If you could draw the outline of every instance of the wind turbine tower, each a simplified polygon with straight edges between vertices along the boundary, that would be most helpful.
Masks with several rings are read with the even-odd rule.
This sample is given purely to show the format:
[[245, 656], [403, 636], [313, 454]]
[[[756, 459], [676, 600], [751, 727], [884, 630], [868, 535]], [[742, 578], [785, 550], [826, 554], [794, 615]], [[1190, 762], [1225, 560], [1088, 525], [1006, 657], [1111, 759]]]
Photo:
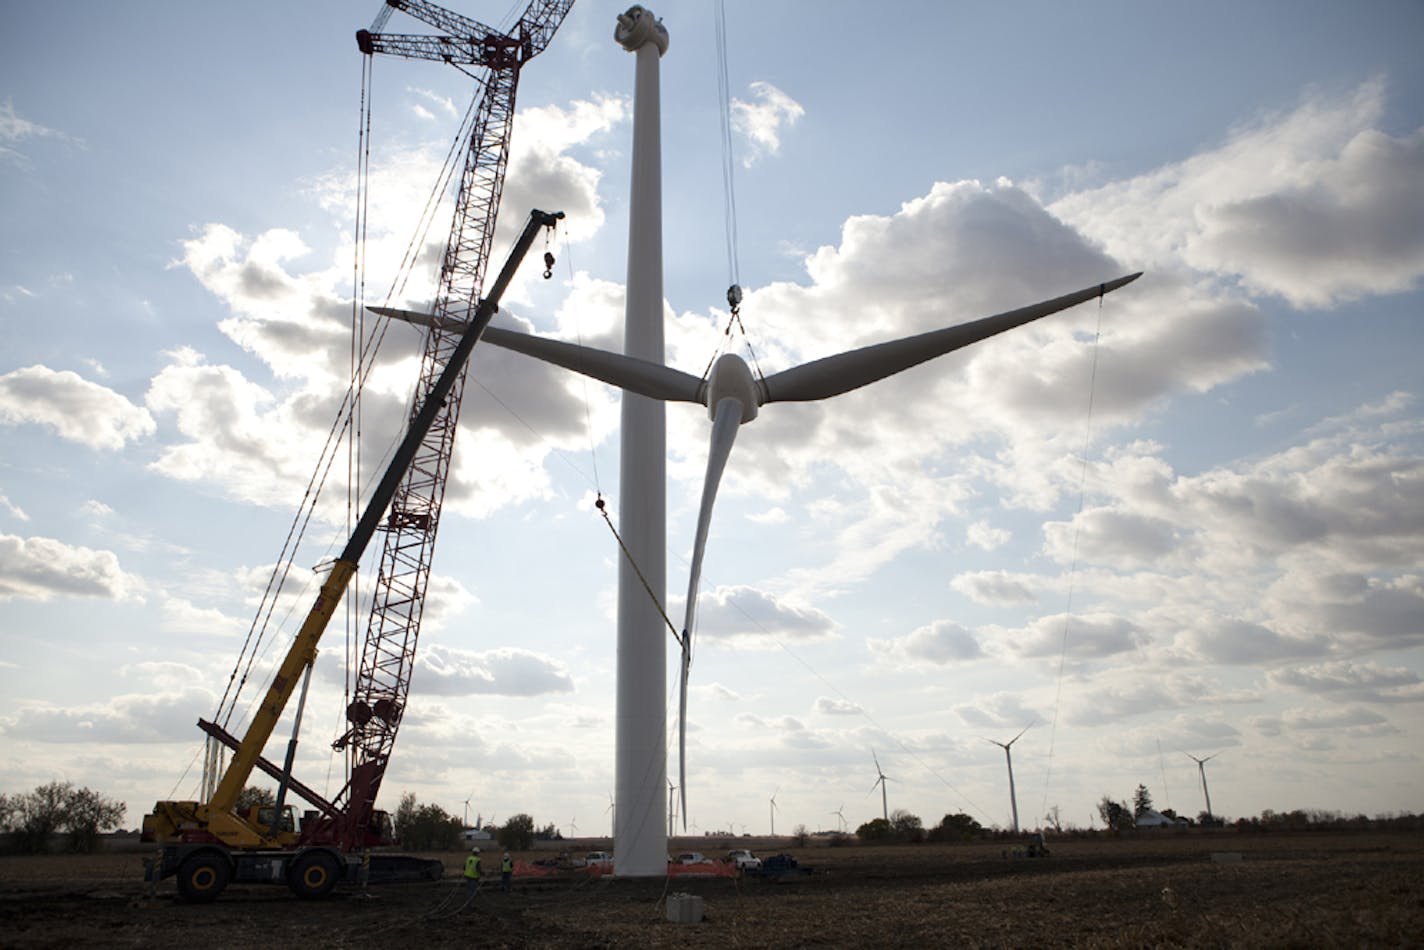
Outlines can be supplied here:
[[769, 799], [770, 821], [770, 836], [775, 837], [775, 826], [774, 821], [777, 808], [776, 801], [776, 796], [779, 792], [779, 786]]
[[1205, 762], [1219, 755], [1221, 753], [1215, 753], [1204, 758], [1198, 758], [1188, 753], [1184, 753], [1198, 764], [1200, 779], [1205, 799], [1207, 817], [1209, 822], [1214, 821], [1214, 814], [1212, 810], [1207, 782], [1205, 775], [1204, 766]]
[[1019, 821], [1016, 800], [1016, 795], [1012, 768], [1011, 747], [1032, 725], [1024, 727], [1020, 733], [1006, 743], [1001, 743], [991, 739], [986, 740], [1004, 749], [1007, 763], [1012, 817], [1012, 829], [1016, 835], [1019, 831]]
[[[621, 404], [619, 531], [629, 555], [619, 560], [618, 588], [615, 777], [616, 781], [616, 874], [620, 876], [660, 876], [666, 873], [667, 845], [660, 819], [665, 810], [666, 742], [666, 637], [659, 605], [666, 597], [666, 442], [665, 403], [625, 390]], [[664, 364], [663, 284], [660, 147], [660, 58], [668, 49], [668, 32], [650, 11], [636, 6], [619, 15], [614, 39], [636, 56], [624, 353], [660, 366]]]

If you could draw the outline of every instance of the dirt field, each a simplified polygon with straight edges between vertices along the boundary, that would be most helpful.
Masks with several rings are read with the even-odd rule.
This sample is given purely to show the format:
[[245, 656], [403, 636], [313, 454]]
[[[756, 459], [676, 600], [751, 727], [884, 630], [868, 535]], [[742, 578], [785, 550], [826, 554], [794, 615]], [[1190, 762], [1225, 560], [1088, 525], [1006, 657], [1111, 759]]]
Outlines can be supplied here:
[[[1292, 835], [1175, 835], [1055, 842], [1047, 860], [1004, 860], [997, 844], [786, 849], [817, 872], [787, 883], [733, 879], [632, 881], [573, 877], [516, 881], [512, 895], [487, 886], [472, 909], [459, 912], [463, 897], [457, 870], [463, 855], [444, 854], [448, 878], [439, 884], [374, 887], [369, 899], [346, 893], [322, 902], [298, 902], [284, 888], [233, 885], [215, 905], [187, 905], [176, 900], [171, 880], [147, 897], [138, 854], [0, 858], [0, 947], [372, 947], [684, 947], [1099, 946], [1286, 947], [1424, 946], [1424, 835], [1315, 833]], [[665, 895], [678, 891], [703, 897], [706, 919], [694, 925], [667, 921]], [[716, 844], [699, 839], [691, 847], [718, 854]], [[1240, 854], [1240, 861], [1214, 861], [1212, 853]]]

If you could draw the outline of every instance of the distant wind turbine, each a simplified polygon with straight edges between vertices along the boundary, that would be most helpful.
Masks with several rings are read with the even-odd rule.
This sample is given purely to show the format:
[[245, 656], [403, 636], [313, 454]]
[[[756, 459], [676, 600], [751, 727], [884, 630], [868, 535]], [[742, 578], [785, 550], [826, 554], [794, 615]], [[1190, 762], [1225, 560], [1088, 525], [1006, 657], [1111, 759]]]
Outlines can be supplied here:
[[[677, 801], [674, 795], [678, 787], [672, 783], [669, 778], [668, 783], [669, 792], [668, 809], [668, 837], [671, 838], [674, 833], [674, 825], [677, 813]], [[686, 830], [686, 817], [684, 813], [684, 830]]]
[[839, 808], [829, 813], [838, 816], [838, 831], [843, 832], [847, 829], [848, 824], [843, 813], [844, 804], [843, 802]]
[[775, 826], [774, 821], [777, 808], [776, 801], [776, 796], [779, 792], [779, 785], [769, 800], [770, 812], [770, 833], [773, 838], [775, 835]]
[[1006, 743], [1001, 743], [991, 739], [986, 740], [1004, 749], [1008, 768], [1009, 787], [1011, 802], [1013, 831], [1016, 835], [1019, 831], [1019, 823], [1013, 774], [1012, 770], [1011, 747], [1031, 726], [1031, 722], [1030, 726], [1026, 726], [1020, 733]]
[[872, 749], [872, 754], [875, 764], [877, 772], [877, 779], [868, 794], [872, 794], [878, 785], [882, 792], [882, 807], [884, 820], [888, 823], [888, 798], [886, 792], [886, 782], [892, 779], [884, 774], [878, 762], [878, 758]]
[[615, 804], [612, 792], [608, 792], [609, 802], [608, 806], [605, 810], [605, 814], [610, 815], [611, 827], [611, 837], [616, 837], [616, 819]]
[[1201, 785], [1203, 790], [1206, 806], [1206, 813], [1208, 822], [1214, 822], [1213, 813], [1204, 768], [1205, 763], [1220, 754], [1219, 752], [1203, 758], [1199, 758], [1189, 753], [1183, 753], [1195, 761], [1198, 765]]

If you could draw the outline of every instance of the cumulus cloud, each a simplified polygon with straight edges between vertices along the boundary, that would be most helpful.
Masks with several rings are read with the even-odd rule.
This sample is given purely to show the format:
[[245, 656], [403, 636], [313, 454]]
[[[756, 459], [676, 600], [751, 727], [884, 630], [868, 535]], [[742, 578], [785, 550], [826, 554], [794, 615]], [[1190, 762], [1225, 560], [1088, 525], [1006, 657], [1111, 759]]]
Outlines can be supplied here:
[[[341, 403], [349, 368], [352, 303], [341, 294], [349, 282], [350, 247], [340, 248], [332, 262], [308, 263], [309, 251], [297, 233], [277, 227], [251, 237], [213, 223], [185, 243], [181, 263], [230, 309], [219, 328], [271, 369], [276, 385], [248, 378], [232, 367], [209, 365], [202, 354], [181, 348], [150, 386], [149, 408], [173, 417], [182, 440], [164, 450], [154, 465], [172, 478], [203, 481], [244, 500], [265, 504], [291, 503], [310, 473], [313, 446], [321, 445]], [[550, 489], [541, 463], [550, 449], [586, 442], [589, 416], [606, 430], [616, 413], [586, 413], [582, 394], [562, 371], [483, 347], [475, 351], [461, 409], [461, 429], [445, 497], [445, 510], [480, 516], [501, 505], [543, 496]], [[627, 107], [621, 99], [601, 99], [519, 112], [504, 203], [505, 207], [556, 206], [570, 213], [569, 238], [588, 237], [602, 222], [597, 170], [566, 153], [621, 122]], [[424, 201], [410, 183], [431, 181], [439, 160], [433, 148], [399, 151], [372, 169], [366, 259], [372, 272], [393, 272]], [[383, 342], [362, 399], [363, 431], [370, 444], [390, 445], [404, 428], [421, 350], [421, 334], [412, 327], [366, 319], [366, 331]], [[350, 176], [333, 175], [314, 184], [316, 200], [344, 218], [349, 209]], [[429, 279], [441, 250], [425, 248], [405, 292], [418, 308], [436, 292]], [[496, 238], [490, 269], [523, 221], [520, 215], [505, 215]], [[576, 279], [566, 305], [586, 309], [602, 288]]]
[[[1361, 738], [1395, 734], [1399, 731], [1381, 714], [1360, 705], [1349, 705], [1338, 707], [1325, 708], [1313, 707], [1287, 709], [1283, 714], [1254, 717], [1248, 722], [1265, 736], [1290, 735], [1299, 732], [1320, 732], [1343, 738]], [[1335, 743], [1328, 741], [1316, 747], [1324, 749], [1333, 748]]]
[[1154, 564], [1161, 561], [1178, 548], [1178, 539], [1173, 525], [1169, 521], [1122, 509], [1098, 508], [1078, 512], [1071, 523], [1050, 522], [1044, 525], [1046, 552], [1059, 564], [1071, 564], [1075, 555], [1093, 562], [1128, 569]]
[[1312, 666], [1292, 667], [1270, 671], [1267, 678], [1274, 684], [1327, 698], [1379, 703], [1424, 701], [1424, 679], [1408, 667], [1394, 666], [1388, 667], [1368, 662], [1336, 661]]
[[413, 679], [422, 693], [445, 696], [478, 695], [531, 696], [574, 692], [573, 678], [557, 661], [534, 652], [516, 648], [507, 648], [478, 652], [432, 644], [421, 651]]
[[1060, 614], [1040, 617], [1023, 628], [1012, 630], [998, 630], [991, 635], [988, 631], [981, 631], [981, 641], [994, 643], [1003, 650], [1023, 658], [1055, 658], [1061, 655], [1080, 660], [1101, 659], [1138, 650], [1148, 644], [1149, 638], [1139, 624], [1129, 618], [1109, 613], [1084, 613], [1069, 615]]
[[1033, 603], [1039, 600], [1033, 589], [1035, 581], [1031, 576], [999, 570], [968, 572], [957, 575], [951, 581], [951, 588], [981, 604], [1016, 604]]
[[63, 438], [97, 449], [121, 450], [127, 443], [153, 434], [157, 426], [147, 410], [134, 404], [117, 392], [84, 379], [72, 371], [55, 371], [40, 364], [8, 372], [0, 377], [0, 422], [12, 425], [31, 423], [47, 426]]
[[[1071, 310], [823, 403], [769, 406], [742, 434], [731, 470], [781, 505], [793, 487], [820, 518], [838, 526], [822, 562], [789, 576], [799, 593], [809, 598], [864, 579], [903, 552], [941, 544], [940, 525], [973, 496], [980, 481], [1008, 494], [1010, 505], [1046, 508], [1078, 481], [1077, 447], [1065, 433], [1080, 428], [1097, 349], [1100, 368], [1094, 388], [1095, 424], [1105, 431], [1141, 418], [1174, 391], [1204, 391], [1266, 365], [1265, 318], [1247, 302], [1165, 276], [1146, 278], [1106, 299], [1100, 335], [1095, 307]], [[822, 247], [806, 258], [806, 284], [776, 283], [750, 292], [743, 311], [756, 316], [758, 361], [770, 371], [859, 346], [947, 326], [1086, 287], [1127, 271], [1012, 182], [940, 182], [890, 215], [860, 215], [846, 221], [838, 245]], [[986, 550], [1005, 538], [984, 524], [968, 536]], [[1163, 538], [1140, 538], [1161, 548]]]
[[733, 98], [730, 104], [732, 128], [747, 138], [750, 147], [741, 162], [749, 168], [762, 158], [779, 152], [783, 128], [794, 125], [804, 114], [804, 108], [787, 94], [768, 82], [755, 80], [749, 87], [753, 99], [749, 101]]
[[1197, 662], [1228, 665], [1252, 665], [1276, 661], [1320, 656], [1328, 652], [1330, 643], [1322, 637], [1295, 637], [1283, 635], [1261, 624], [1230, 616], [1220, 616], [1209, 610], [1194, 620], [1191, 627], [1178, 635], [1173, 645], [1175, 654]]
[[144, 586], [139, 578], [122, 570], [115, 553], [70, 545], [52, 538], [19, 536], [0, 534], [0, 599], [49, 600], [56, 597], [79, 597], [121, 600], [137, 597]]
[[160, 418], [171, 417], [181, 439], [164, 446], [150, 466], [156, 471], [176, 480], [199, 482], [226, 490], [239, 499], [259, 504], [287, 504], [298, 495], [309, 474], [311, 435], [279, 405], [272, 394], [231, 367], [206, 364], [199, 353], [183, 348], [169, 355], [173, 361], [152, 379], [144, 402]]
[[823, 639], [836, 635], [836, 625], [828, 615], [818, 609], [782, 599], [773, 594], [747, 586], [733, 585], [719, 587], [701, 594], [698, 606], [697, 633], [702, 643], [717, 642], [736, 647], [774, 648], [779, 640], [800, 641]]
[[1008, 531], [993, 527], [988, 521], [980, 520], [971, 524], [966, 531], [966, 538], [968, 542], [986, 551], [992, 551], [1011, 541], [1012, 536]]
[[[1076, 586], [1082, 597], [1102, 599], [1141, 629], [1089, 632], [1088, 654], [1108, 656], [1151, 642], [1179, 661], [1230, 666], [1335, 658], [1367, 651], [1406, 648], [1424, 641], [1424, 587], [1416, 568], [1424, 559], [1424, 461], [1417, 450], [1421, 430], [1409, 399], [1391, 397], [1315, 425], [1304, 440], [1246, 460], [1192, 474], [1178, 474], [1165, 462], [1163, 446], [1140, 441], [1110, 449], [1094, 470], [1093, 485], [1103, 500], [1087, 507], [1071, 522], [1046, 522], [1044, 551], [1059, 565], [1070, 565], [1077, 533]], [[1056, 635], [1039, 620], [1030, 633], [979, 634], [981, 644], [1004, 642], [1010, 650], [1036, 656], [1052, 650]], [[954, 579], [954, 589], [992, 603], [983, 588], [990, 578], [972, 574]], [[1061, 588], [1063, 577], [1020, 578], [1033, 588]]]
[[1072, 724], [1090, 726], [1119, 723], [1123, 720], [1169, 710], [1253, 703], [1259, 699], [1259, 693], [1248, 690], [1224, 690], [1215, 686], [1212, 682], [1196, 674], [1176, 673], [1147, 678], [1133, 671], [1124, 671], [1106, 685], [1080, 693], [1068, 706], [1065, 719]]
[[839, 716], [846, 715], [861, 715], [864, 711], [863, 707], [850, 701], [823, 696], [818, 696], [814, 704], [814, 711], [819, 714]]
[[871, 652], [887, 658], [942, 665], [960, 661], [975, 660], [984, 654], [981, 645], [973, 633], [954, 621], [939, 620], [921, 627], [902, 637], [887, 639], [868, 638], [867, 645]]
[[199, 607], [185, 599], [169, 596], [162, 599], [161, 609], [160, 630], [185, 636], [221, 636], [236, 637], [246, 632], [248, 625], [245, 621], [229, 616], [219, 609], [211, 607]]
[[1235, 278], [1254, 293], [1279, 295], [1298, 307], [1322, 307], [1363, 296], [1411, 289], [1424, 273], [1424, 151], [1424, 129], [1398, 139], [1373, 128], [1384, 112], [1385, 83], [1373, 80], [1340, 98], [1313, 94], [1290, 114], [1267, 116], [1235, 133], [1222, 146], [1131, 180], [1065, 196], [1050, 206], [1055, 213], [1104, 245], [1113, 255], [1161, 269], [1181, 261], [1198, 270]]
[[[972, 702], [955, 706], [954, 711], [965, 724], [974, 727], [1014, 731], [1044, 720], [1039, 712], [1024, 703], [1020, 695], [1012, 693], [999, 693], [991, 696], [979, 698]], [[1007, 741], [1009, 737], [1005, 736], [1002, 741]]]
[[1341, 444], [1333, 440], [1319, 440], [1236, 469], [1219, 469], [1179, 479], [1172, 490], [1180, 521], [1195, 523], [1199, 529], [1250, 547], [1258, 559], [1308, 549], [1326, 556], [1341, 567], [1410, 566], [1418, 565], [1424, 526], [1424, 459], [1409, 456], [1403, 444]]
[[7, 715], [0, 715], [0, 731], [10, 737], [29, 741], [63, 743], [114, 743], [191, 742], [193, 737], [192, 722], [211, 713], [216, 697], [208, 690], [193, 686], [170, 683], [170, 688], [141, 694], [120, 695], [101, 703], [68, 707], [51, 704], [23, 703]]

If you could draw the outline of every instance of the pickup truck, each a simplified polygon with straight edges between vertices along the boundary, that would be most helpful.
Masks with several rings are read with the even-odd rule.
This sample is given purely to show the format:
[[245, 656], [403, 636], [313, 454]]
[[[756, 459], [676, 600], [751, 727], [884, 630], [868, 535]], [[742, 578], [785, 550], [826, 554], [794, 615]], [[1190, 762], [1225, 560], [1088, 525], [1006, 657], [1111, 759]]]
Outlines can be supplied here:
[[751, 851], [744, 849], [735, 849], [727, 853], [726, 861], [735, 865], [738, 870], [755, 869], [762, 867], [762, 862]]
[[603, 851], [592, 851], [587, 854], [584, 860], [585, 866], [592, 867], [613, 867], [613, 854]]
[[699, 852], [682, 852], [677, 855], [675, 863], [685, 865], [707, 864], [712, 862]]

